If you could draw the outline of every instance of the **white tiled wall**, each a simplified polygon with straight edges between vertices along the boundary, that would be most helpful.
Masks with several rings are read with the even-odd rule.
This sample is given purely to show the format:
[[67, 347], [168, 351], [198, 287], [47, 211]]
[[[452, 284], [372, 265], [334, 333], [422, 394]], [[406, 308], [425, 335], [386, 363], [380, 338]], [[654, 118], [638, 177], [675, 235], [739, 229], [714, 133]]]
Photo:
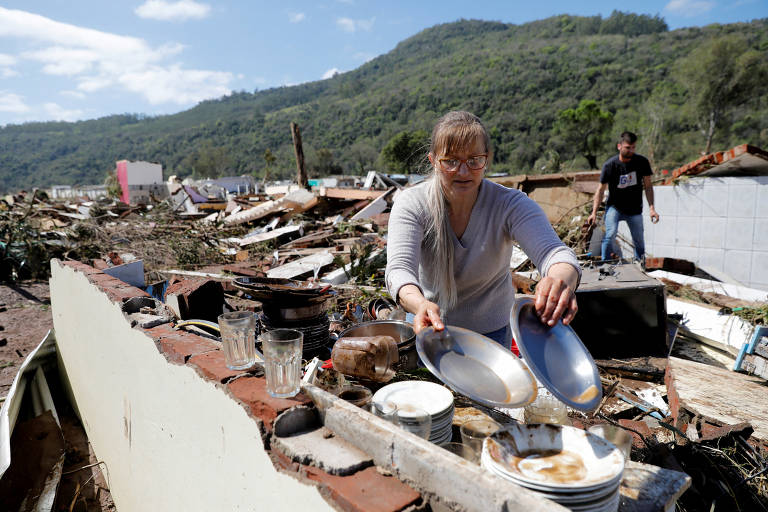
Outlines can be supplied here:
[[[644, 199], [644, 220], [646, 252], [649, 256], [683, 258], [724, 272], [747, 286], [768, 290], [768, 176], [753, 177], [733, 177], [717, 178], [695, 177], [677, 186], [654, 186], [656, 209], [660, 216], [660, 222], [654, 225], [650, 223], [646, 204]], [[627, 239], [631, 239], [627, 227], [622, 223], [618, 232]]]

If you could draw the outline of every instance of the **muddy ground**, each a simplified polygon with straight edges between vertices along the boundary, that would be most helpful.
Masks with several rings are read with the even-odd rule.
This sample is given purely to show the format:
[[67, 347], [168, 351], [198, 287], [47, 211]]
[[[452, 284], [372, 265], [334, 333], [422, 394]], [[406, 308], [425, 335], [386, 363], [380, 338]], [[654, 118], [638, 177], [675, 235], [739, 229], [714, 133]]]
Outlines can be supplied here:
[[47, 282], [26, 282], [13, 285], [4, 284], [0, 286], [0, 397], [6, 397], [21, 364], [29, 353], [42, 341], [49, 329], [53, 328], [50, 304], [49, 286]]

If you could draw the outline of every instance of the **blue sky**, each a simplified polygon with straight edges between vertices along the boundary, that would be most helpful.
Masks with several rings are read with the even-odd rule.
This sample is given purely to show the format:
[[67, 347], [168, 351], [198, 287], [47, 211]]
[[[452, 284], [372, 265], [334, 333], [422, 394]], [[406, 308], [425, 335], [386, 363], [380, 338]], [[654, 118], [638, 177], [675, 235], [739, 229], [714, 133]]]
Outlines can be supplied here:
[[[399, 42], [428, 27], [462, 18], [484, 19], [518, 24], [559, 14], [609, 16], [617, 2], [528, 1], [508, 0], [466, 2], [450, 0], [407, 1], [341, 0], [263, 2], [256, 0], [111, 0], [0, 0], [0, 125], [33, 121], [90, 119], [116, 113], [170, 114], [189, 108], [204, 99], [219, 97], [233, 91], [249, 91], [318, 80], [359, 67], [364, 62], [393, 49]], [[620, 10], [663, 16], [671, 29], [768, 17], [768, 0], [663, 0], [621, 4]]]

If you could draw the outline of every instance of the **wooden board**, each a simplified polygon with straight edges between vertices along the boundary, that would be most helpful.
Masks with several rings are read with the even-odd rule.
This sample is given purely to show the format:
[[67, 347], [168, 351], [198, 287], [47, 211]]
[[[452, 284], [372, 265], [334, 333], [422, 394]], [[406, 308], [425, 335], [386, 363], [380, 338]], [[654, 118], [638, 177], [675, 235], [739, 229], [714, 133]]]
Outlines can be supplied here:
[[674, 502], [691, 486], [691, 479], [687, 474], [650, 465], [631, 461], [626, 464], [620, 488], [621, 495], [619, 508], [619, 512], [641, 512], [674, 510]]
[[[668, 387], [673, 386], [678, 397], [680, 407], [711, 421], [728, 425], [748, 422], [754, 427], [753, 437], [762, 441], [768, 441], [768, 400], [766, 396], [768, 388], [764, 379], [739, 373], [692, 361], [670, 357], [667, 377]], [[669, 389], [670, 399], [674, 390]]]
[[271, 278], [285, 278], [292, 279], [307, 274], [312, 275], [316, 266], [321, 268], [331, 264], [333, 261], [333, 255], [328, 252], [323, 252], [304, 257], [276, 268], [272, 269], [267, 272], [267, 276]]

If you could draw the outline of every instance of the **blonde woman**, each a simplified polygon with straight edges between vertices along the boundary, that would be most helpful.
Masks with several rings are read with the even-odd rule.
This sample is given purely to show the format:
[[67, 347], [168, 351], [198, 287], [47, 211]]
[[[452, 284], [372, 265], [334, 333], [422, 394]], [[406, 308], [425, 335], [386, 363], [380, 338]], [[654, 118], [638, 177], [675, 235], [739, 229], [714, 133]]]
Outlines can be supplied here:
[[581, 273], [575, 254], [560, 241], [540, 207], [522, 192], [507, 188], [485, 179], [484, 174], [492, 157], [489, 135], [479, 118], [468, 112], [454, 111], [443, 116], [434, 127], [428, 157], [432, 170], [431, 179], [400, 194], [394, 203], [389, 221], [386, 278], [388, 291], [413, 316], [414, 329], [418, 332], [428, 326], [442, 331], [445, 323], [466, 328], [485, 335], [509, 348], [511, 340], [509, 314], [514, 302], [514, 289], [509, 268], [514, 241], [520, 245], [544, 277], [536, 287], [535, 308], [543, 323], [553, 325], [562, 318], [564, 324], [569, 324], [578, 310], [574, 292]]

